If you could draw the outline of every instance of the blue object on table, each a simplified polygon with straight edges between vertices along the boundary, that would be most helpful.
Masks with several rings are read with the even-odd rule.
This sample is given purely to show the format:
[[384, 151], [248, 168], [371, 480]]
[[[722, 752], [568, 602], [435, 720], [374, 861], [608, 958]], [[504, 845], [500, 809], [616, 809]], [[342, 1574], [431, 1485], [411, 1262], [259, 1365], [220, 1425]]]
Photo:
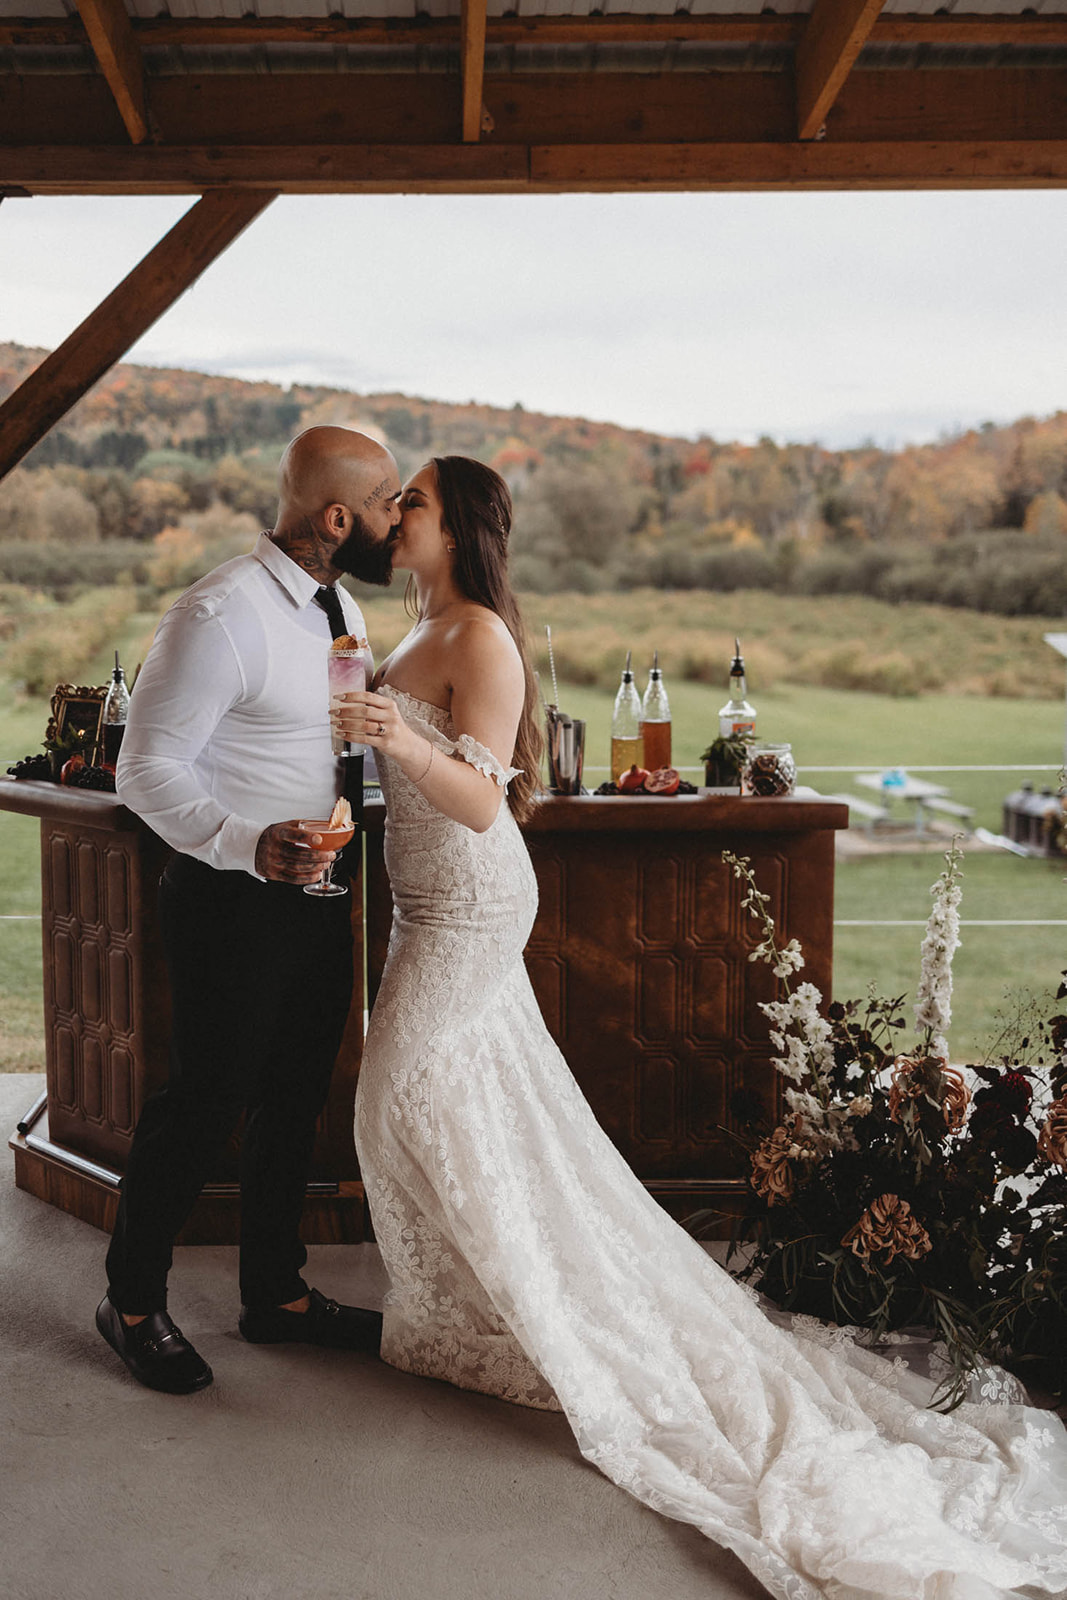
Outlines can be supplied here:
[[907, 782], [907, 774], [903, 769], [896, 767], [883, 772], [881, 780], [882, 788], [886, 790], [903, 790]]

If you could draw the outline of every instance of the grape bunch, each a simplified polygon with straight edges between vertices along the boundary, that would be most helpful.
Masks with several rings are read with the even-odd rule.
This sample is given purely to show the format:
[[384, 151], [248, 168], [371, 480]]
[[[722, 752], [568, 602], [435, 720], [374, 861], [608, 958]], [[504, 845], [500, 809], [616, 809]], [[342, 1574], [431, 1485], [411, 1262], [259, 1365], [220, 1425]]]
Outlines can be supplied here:
[[52, 776], [52, 770], [49, 758], [46, 754], [33, 754], [20, 759], [7, 769], [8, 775], [23, 779], [50, 780]]
[[109, 768], [86, 764], [70, 772], [65, 779], [66, 786], [104, 792], [115, 792], [115, 772]]

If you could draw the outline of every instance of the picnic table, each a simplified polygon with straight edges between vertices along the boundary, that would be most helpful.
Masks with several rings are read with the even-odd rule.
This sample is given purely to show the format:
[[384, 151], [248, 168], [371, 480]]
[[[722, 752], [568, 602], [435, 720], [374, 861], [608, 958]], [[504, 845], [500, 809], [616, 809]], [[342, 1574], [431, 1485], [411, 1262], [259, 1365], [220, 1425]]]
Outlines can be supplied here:
[[948, 787], [909, 775], [898, 768], [885, 772], [855, 774], [855, 782], [859, 785], [879, 792], [888, 810], [891, 801], [898, 799], [910, 803], [913, 808], [915, 833], [920, 835], [925, 833], [928, 812], [949, 812], [963, 820], [971, 815], [971, 809], [950, 800]]

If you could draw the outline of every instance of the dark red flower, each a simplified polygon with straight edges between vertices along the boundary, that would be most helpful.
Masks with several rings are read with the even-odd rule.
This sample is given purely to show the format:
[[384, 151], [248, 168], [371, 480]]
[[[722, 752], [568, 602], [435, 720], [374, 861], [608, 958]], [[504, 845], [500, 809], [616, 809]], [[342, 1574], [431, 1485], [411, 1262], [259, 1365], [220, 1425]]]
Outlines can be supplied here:
[[1001, 1090], [1005, 1097], [1015, 1102], [1017, 1115], [1021, 1117], [1028, 1111], [1033, 1097], [1033, 1088], [1027, 1076], [1022, 1072], [1015, 1070], [1006, 1070], [1001, 1081]]
[[992, 1143], [1004, 1130], [1013, 1125], [1015, 1119], [1010, 1109], [1004, 1105], [992, 1089], [982, 1089], [975, 1096], [967, 1130], [975, 1140]]

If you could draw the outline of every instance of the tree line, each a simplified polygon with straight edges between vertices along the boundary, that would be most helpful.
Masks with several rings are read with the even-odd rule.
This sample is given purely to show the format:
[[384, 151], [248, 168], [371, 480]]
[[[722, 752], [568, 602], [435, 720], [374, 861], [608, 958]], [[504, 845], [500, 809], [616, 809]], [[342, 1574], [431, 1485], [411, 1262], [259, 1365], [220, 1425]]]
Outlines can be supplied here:
[[[183, 371], [119, 366], [0, 485], [0, 581], [62, 594], [126, 579], [163, 591], [185, 583], [249, 542], [275, 515], [277, 455], [288, 437], [317, 421], [367, 427], [389, 443], [405, 476], [432, 454], [468, 453], [490, 462], [507, 478], [514, 494], [513, 569], [518, 588], [531, 593], [619, 591], [636, 588], [733, 590], [759, 588], [809, 595], [859, 593], [891, 601], [921, 600], [1012, 615], [1058, 616], [1067, 609], [1067, 413], [983, 427], [932, 444], [888, 452], [871, 445], [843, 451], [763, 439], [754, 445], [675, 438], [578, 419], [475, 405], [460, 406], [402, 395], [359, 395], [318, 386], [281, 387]], [[0, 397], [45, 353], [0, 344]]]

